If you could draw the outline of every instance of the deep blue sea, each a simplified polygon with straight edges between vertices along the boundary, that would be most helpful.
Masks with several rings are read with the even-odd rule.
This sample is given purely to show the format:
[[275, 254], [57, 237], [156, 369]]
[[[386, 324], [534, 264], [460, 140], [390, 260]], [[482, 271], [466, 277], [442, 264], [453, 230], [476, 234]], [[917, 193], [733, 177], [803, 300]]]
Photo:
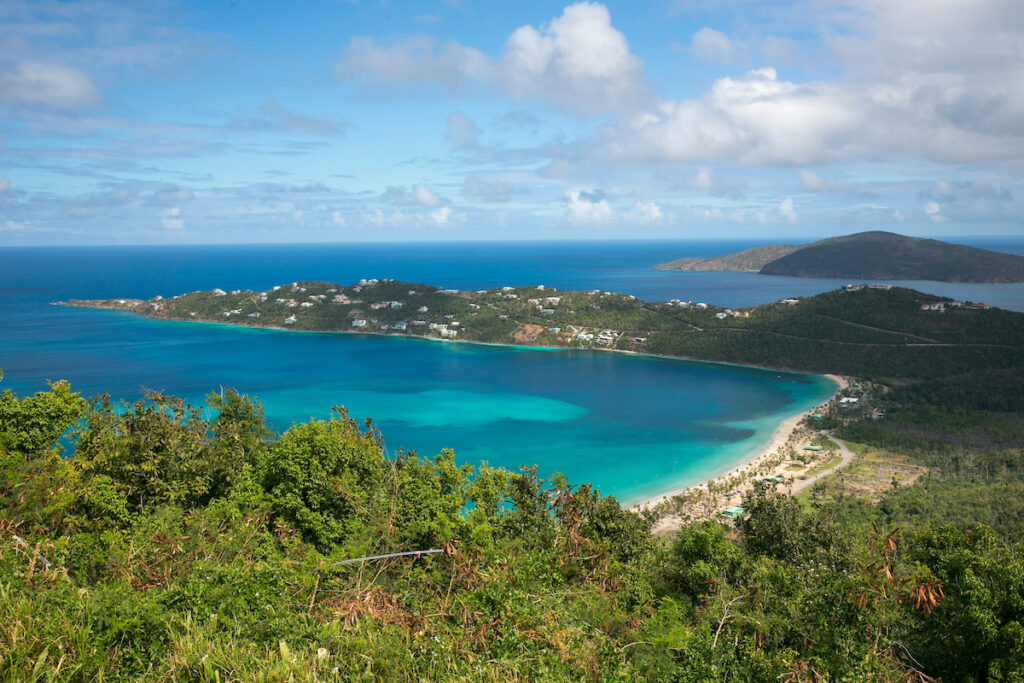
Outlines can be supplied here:
[[[565, 289], [602, 289], [633, 294], [646, 300], [687, 299], [737, 307], [829, 290], [844, 283], [836, 280], [768, 277], [745, 273], [687, 273], [649, 270], [653, 264], [684, 256], [718, 255], [755, 245], [749, 241], [644, 242], [619, 242], [142, 247], [0, 248], [0, 368], [6, 373], [0, 387], [24, 394], [44, 388], [49, 380], [67, 379], [85, 395], [105, 393], [130, 402], [152, 388], [200, 403], [206, 393], [228, 386], [260, 399], [274, 428], [285, 429], [293, 422], [329, 416], [331, 406], [344, 405], [356, 419], [372, 417], [383, 433], [387, 447], [431, 454], [453, 447], [459, 460], [515, 468], [522, 464], [539, 464], [542, 473], [562, 472], [574, 483], [592, 482], [602, 491], [630, 503], [713, 476], [765, 444], [781, 418], [817, 404], [834, 390], [825, 378], [731, 366], [597, 352], [511, 348], [369, 336], [242, 329], [219, 325], [152, 321], [122, 313], [50, 306], [61, 299], [167, 296], [200, 289], [260, 289], [297, 280], [324, 280], [347, 284], [364, 277], [394, 278], [458, 289], [538, 284]], [[916, 282], [902, 285], [1024, 312], [1024, 284], [980, 285]], [[1024, 254], [1024, 242], [974, 242], [978, 246]]]

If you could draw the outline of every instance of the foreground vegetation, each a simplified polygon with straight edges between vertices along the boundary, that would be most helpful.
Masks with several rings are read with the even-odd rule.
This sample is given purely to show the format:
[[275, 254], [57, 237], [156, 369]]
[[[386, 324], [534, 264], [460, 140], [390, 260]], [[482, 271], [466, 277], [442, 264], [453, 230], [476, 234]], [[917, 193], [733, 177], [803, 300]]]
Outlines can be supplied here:
[[[842, 438], [900, 451], [930, 468], [925, 484], [895, 488], [879, 502], [825, 496], [806, 504], [759, 485], [744, 502], [747, 513], [731, 528], [712, 520], [692, 524], [669, 540], [652, 539], [646, 522], [585, 485], [538, 478], [535, 469], [516, 472], [458, 464], [449, 451], [427, 458], [411, 452], [386, 457], [373, 424], [357, 425], [340, 408], [335, 419], [299, 424], [280, 435], [268, 433], [257, 401], [229, 392], [212, 396], [203, 411], [160, 394], [121, 409], [102, 397], [86, 401], [62, 382], [30, 397], [0, 394], [0, 668], [4, 679], [259, 680], [851, 680], [1016, 680], [1024, 675], [1024, 559], [1020, 515], [1002, 516], [1007, 497], [1022, 488], [1020, 386], [996, 400], [962, 381], [963, 394], [978, 400], [944, 407], [927, 382], [877, 397], [884, 419], [830, 413], [823, 418]], [[363, 556], [435, 549], [442, 553], [339, 564]]]

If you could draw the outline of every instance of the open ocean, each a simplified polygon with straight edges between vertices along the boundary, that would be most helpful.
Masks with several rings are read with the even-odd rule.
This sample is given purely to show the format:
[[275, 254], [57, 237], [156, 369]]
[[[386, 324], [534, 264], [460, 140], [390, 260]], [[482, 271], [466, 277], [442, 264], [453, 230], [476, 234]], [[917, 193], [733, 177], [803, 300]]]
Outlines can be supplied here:
[[[496, 347], [369, 336], [243, 329], [220, 325], [152, 321], [122, 313], [50, 306], [54, 300], [170, 295], [213, 288], [258, 290], [298, 280], [324, 280], [345, 284], [364, 278], [392, 278], [459, 289], [538, 284], [572, 290], [600, 289], [628, 293], [647, 300], [688, 299], [737, 308], [834, 289], [846, 281], [762, 276], [750, 273], [690, 273], [650, 270], [651, 265], [683, 256], [715, 256], [756, 245], [746, 241], [462, 243], [148, 247], [0, 248], [0, 368], [6, 373], [0, 386], [23, 395], [45, 388], [47, 381], [65, 379], [86, 396], [104, 393], [131, 402], [148, 387], [201, 403], [205, 394], [227, 386], [259, 398], [273, 427], [284, 430], [293, 422], [330, 416], [330, 407], [343, 404], [358, 421], [370, 415], [382, 431], [388, 449], [414, 449], [425, 455], [453, 447], [457, 460], [513, 468], [536, 463], [544, 475], [562, 471], [573, 483], [589, 482], [629, 504], [715, 475], [766, 443], [781, 419], [817, 404], [833, 392], [832, 383], [820, 377], [731, 366], [597, 352]], [[897, 282], [921, 290], [1024, 312], [1024, 284], [976, 285], [927, 282]], [[1022, 255], [1024, 240], [963, 242]]]

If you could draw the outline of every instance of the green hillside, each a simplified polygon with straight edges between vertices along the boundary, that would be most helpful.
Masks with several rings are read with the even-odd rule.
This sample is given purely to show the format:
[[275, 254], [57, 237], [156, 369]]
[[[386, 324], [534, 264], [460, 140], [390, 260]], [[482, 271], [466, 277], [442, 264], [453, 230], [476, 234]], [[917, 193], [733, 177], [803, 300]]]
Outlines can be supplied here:
[[653, 266], [654, 270], [713, 271], [758, 271], [769, 263], [802, 248], [796, 245], [767, 245], [752, 248], [721, 257], [699, 258], [682, 258], [666, 263]]
[[961, 282], [1024, 282], [1024, 257], [933, 240], [907, 237], [891, 233], [875, 231], [827, 239], [811, 244], [767, 264], [759, 270], [761, 274], [806, 277], [832, 277], [858, 279], [905, 280], [927, 280]]
[[873, 231], [832, 238], [806, 245], [765, 245], [722, 256], [706, 258], [683, 258], [653, 266], [654, 269], [701, 271], [714, 270], [737, 271], [756, 271], [762, 274], [801, 277], [832, 277], [856, 280], [925, 280], [959, 282], [1024, 282], [1024, 257], [929, 239], [912, 238], [886, 232]]
[[[862, 287], [735, 310], [686, 301], [646, 302], [631, 296], [602, 291], [572, 292], [536, 287], [501, 288], [456, 292], [416, 283], [374, 280], [347, 286], [321, 282], [298, 282], [266, 291], [202, 292], [149, 300], [71, 301], [69, 305], [117, 309], [164, 320], [206, 321], [251, 326], [323, 331], [371, 333], [463, 341], [625, 351], [757, 365], [809, 372], [832, 372], [884, 380], [926, 379], [1024, 365], [1024, 314], [949, 300], [908, 289]], [[921, 309], [941, 301], [945, 310]]]

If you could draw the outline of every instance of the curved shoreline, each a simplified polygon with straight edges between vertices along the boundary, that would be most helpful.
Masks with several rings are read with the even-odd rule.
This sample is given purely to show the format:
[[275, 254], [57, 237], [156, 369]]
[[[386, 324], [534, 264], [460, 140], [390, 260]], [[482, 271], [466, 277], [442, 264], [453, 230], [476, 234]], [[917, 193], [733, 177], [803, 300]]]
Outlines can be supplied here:
[[[630, 509], [637, 511], [654, 507], [663, 502], [686, 492], [706, 487], [708, 482], [737, 475], [749, 467], [758, 465], [772, 455], [787, 443], [804, 418], [814, 412], [815, 407], [791, 415], [780, 422], [773, 432], [767, 443], [749, 453], [741, 460], [716, 472], [707, 478], [687, 486], [673, 489], [666, 493], [655, 495], [631, 506]], [[836, 389], [823, 403], [833, 399], [838, 393], [849, 386], [849, 381], [845, 378], [832, 374], [819, 375], [827, 378], [835, 384]]]
[[[565, 346], [536, 346], [508, 343], [486, 342], [463, 339], [445, 339], [427, 336], [346, 330], [307, 330], [269, 325], [254, 325], [232, 322], [188, 319], [156, 318], [121, 309], [71, 306], [77, 308], [120, 313], [158, 323], [185, 323], [246, 330], [321, 335], [339, 335], [357, 337], [372, 337], [449, 344], [462, 344], [513, 350], [555, 352], [612, 352], [633, 357], [716, 365], [770, 372], [784, 372], [788, 374], [821, 377], [827, 378], [836, 385], [835, 391], [827, 398], [815, 405], [826, 402], [847, 386], [846, 380], [834, 374], [820, 374], [778, 367], [727, 362], [680, 356], [669, 356], [621, 349], [599, 348], [577, 348]], [[645, 498], [638, 503], [628, 504], [628, 508], [636, 511], [652, 507], [679, 494], [704, 487], [711, 481], [732, 476], [770, 456], [788, 441], [802, 419], [813, 411], [813, 406], [786, 417], [775, 427], [767, 441], [744, 455], [684, 486], [679, 486], [678, 482], [668, 485], [667, 491]]]
[[824, 373], [818, 373], [784, 367], [713, 360], [687, 356], [675, 356], [611, 348], [584, 348], [565, 346], [538, 346], [509, 343], [489, 342], [465, 339], [449, 339], [419, 335], [347, 330], [309, 330], [271, 325], [253, 325], [237, 322], [168, 318], [156, 318], [123, 309], [71, 305], [64, 302], [50, 302], [54, 305], [98, 311], [109, 311], [155, 322], [218, 326], [257, 331], [262, 330], [298, 334], [333, 335], [376, 337], [447, 344], [461, 344], [529, 351], [578, 351], [621, 354], [634, 357], [711, 364], [786, 373], [797, 375], [815, 376], [832, 378], [837, 376]]

